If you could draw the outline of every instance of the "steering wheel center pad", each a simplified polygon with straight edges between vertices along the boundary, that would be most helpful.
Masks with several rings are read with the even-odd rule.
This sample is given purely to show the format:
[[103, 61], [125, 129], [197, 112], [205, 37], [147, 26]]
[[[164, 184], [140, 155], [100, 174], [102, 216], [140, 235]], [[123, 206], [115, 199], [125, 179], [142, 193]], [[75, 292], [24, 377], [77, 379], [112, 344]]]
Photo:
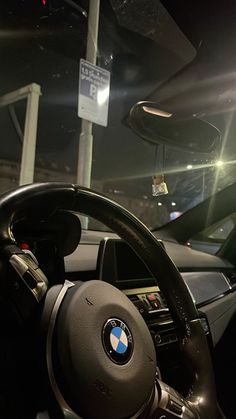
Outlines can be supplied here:
[[[60, 308], [54, 331], [54, 355], [53, 364], [57, 366], [54, 370], [63, 386], [63, 392], [75, 411], [81, 411], [83, 418], [86, 411], [87, 417], [97, 417], [98, 410], [103, 418], [112, 418], [115, 410], [117, 417], [128, 417], [137, 412], [150, 397], [154, 385], [156, 369], [156, 357], [154, 345], [145, 322], [133, 304], [125, 297], [123, 293], [111, 285], [101, 281], [93, 281], [80, 283], [68, 289]], [[112, 352], [119, 358], [108, 356]], [[123, 358], [120, 364], [119, 357]]]

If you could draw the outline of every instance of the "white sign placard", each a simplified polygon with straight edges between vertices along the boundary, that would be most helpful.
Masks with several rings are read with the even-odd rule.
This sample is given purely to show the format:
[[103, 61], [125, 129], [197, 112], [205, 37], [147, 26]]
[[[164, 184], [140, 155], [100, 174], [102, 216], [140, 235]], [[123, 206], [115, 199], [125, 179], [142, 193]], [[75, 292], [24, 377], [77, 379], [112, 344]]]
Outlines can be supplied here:
[[110, 72], [97, 66], [93, 65], [82, 58], [80, 61], [79, 90], [78, 113], [78, 117], [88, 120], [92, 122], [103, 126], [107, 126], [108, 120], [109, 99], [110, 89]]

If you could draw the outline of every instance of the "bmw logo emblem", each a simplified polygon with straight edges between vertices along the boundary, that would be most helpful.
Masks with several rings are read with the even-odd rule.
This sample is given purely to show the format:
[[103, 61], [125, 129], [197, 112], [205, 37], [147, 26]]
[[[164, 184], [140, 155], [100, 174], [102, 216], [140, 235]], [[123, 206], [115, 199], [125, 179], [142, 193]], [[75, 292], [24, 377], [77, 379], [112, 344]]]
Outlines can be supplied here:
[[118, 364], [123, 364], [127, 363], [131, 356], [133, 351], [133, 339], [130, 331], [126, 324], [122, 320], [115, 318], [110, 318], [105, 324], [103, 328], [102, 339], [104, 348], [107, 354], [112, 361]]

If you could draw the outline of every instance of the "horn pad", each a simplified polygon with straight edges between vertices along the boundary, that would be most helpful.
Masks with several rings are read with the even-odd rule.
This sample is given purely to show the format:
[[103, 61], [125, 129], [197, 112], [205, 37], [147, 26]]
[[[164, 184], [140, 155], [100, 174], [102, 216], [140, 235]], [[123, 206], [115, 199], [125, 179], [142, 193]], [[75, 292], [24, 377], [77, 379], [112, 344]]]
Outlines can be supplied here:
[[126, 418], [138, 412], [151, 396], [154, 386], [156, 370], [156, 357], [155, 350], [151, 336], [144, 320], [130, 300], [118, 289], [107, 283], [95, 280], [84, 283], [80, 283], [69, 289], [61, 305], [55, 326], [53, 339], [52, 362], [55, 376], [59, 387], [69, 406], [83, 417], [110, 419]]

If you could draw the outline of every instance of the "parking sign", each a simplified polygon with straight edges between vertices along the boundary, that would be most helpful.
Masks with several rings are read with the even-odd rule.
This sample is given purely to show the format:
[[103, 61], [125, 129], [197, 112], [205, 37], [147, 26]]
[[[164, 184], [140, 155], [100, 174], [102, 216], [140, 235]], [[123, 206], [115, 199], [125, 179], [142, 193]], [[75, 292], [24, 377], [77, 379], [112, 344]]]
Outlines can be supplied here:
[[78, 113], [79, 117], [90, 121], [103, 126], [107, 126], [108, 118], [109, 99], [110, 89], [110, 72], [97, 66], [93, 65], [85, 60], [81, 58], [80, 63], [79, 90]]

